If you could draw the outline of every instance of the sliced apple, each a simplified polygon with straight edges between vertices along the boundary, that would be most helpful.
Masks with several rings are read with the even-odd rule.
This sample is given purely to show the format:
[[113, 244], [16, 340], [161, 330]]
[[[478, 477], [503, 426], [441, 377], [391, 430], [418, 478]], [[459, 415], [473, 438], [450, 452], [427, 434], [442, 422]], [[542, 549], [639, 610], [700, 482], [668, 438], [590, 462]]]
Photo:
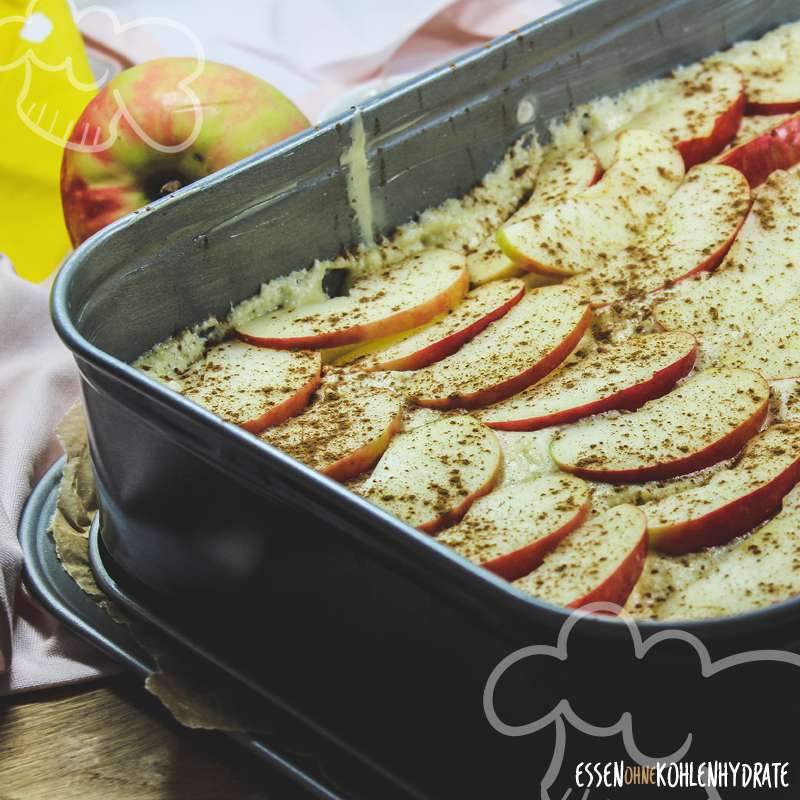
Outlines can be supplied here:
[[[717, 63], [692, 67], [674, 77], [668, 89], [658, 101], [635, 116], [624, 126], [624, 130], [643, 129], [662, 134], [677, 148], [683, 158], [686, 169], [709, 159], [721, 151], [736, 134], [746, 105], [742, 74], [732, 65]], [[615, 142], [613, 136], [609, 136], [592, 145], [602, 164], [607, 167], [613, 160]]]
[[371, 386], [362, 381], [342, 382], [332, 380], [324, 382], [311, 404], [305, 411], [281, 424], [262, 432], [261, 438], [318, 471], [338, 481], [347, 481], [370, 469], [379, 459], [402, 424], [403, 399], [395, 392]]
[[751, 369], [760, 373], [765, 379], [772, 381], [793, 378], [800, 378], [800, 297], [796, 296], [779, 309], [776, 314], [753, 332], [748, 332], [733, 340], [721, 352], [715, 362], [720, 365]]
[[556, 433], [551, 444], [551, 456], [561, 469], [583, 477], [610, 483], [640, 483], [647, 480], [660, 480], [695, 471], [735, 455], [759, 429], [768, 412], [769, 386], [760, 375], [752, 371], [731, 369], [709, 369], [698, 373], [669, 394], [649, 402], [636, 411], [613, 417], [603, 417], [581, 422]]
[[534, 480], [505, 486], [480, 499], [474, 504], [461, 522], [445, 531], [437, 537], [437, 541], [444, 543], [466, 558], [509, 580], [514, 580], [526, 575], [539, 565], [546, 554], [585, 520], [589, 507], [590, 496], [587, 484], [574, 476], [556, 474], [543, 476]]
[[570, 284], [580, 287], [588, 294], [594, 306], [602, 306], [620, 300], [635, 299], [673, 284], [695, 273], [715, 268], [722, 260], [735, 239], [750, 207], [751, 195], [748, 181], [738, 170], [720, 165], [704, 164], [693, 168], [667, 203], [662, 217], [643, 232], [639, 240], [613, 258], [569, 280]]
[[752, 187], [760, 186], [775, 171], [789, 169], [800, 162], [800, 114], [796, 114], [777, 123], [772, 127], [724, 153], [717, 159], [718, 163], [736, 168], [745, 175]]
[[290, 352], [261, 348], [237, 341], [227, 341], [211, 347], [202, 359], [191, 366], [179, 379], [179, 390], [183, 395], [213, 412], [225, 420], [254, 433], [280, 423], [301, 411], [320, 382], [321, 360], [319, 353], [306, 351]]
[[282, 309], [237, 326], [236, 332], [244, 340], [259, 346], [284, 349], [331, 348], [387, 336], [422, 325], [457, 305], [467, 290], [469, 280], [464, 257], [452, 251], [441, 249], [432, 249], [406, 259], [401, 263], [356, 281], [347, 295], [290, 310]]
[[751, 440], [736, 465], [713, 476], [707, 484], [640, 506], [647, 518], [650, 544], [657, 549], [672, 554], [680, 554], [723, 544], [749, 531], [779, 510], [783, 498], [800, 479], [800, 423], [785, 423], [773, 426]]
[[800, 490], [795, 489], [784, 498], [782, 509], [774, 518], [749, 535], [743, 538], [715, 560], [714, 566], [679, 593], [674, 594], [658, 609], [660, 618], [684, 619], [689, 618], [710, 618], [741, 613], [771, 606], [800, 594], [800, 571], [797, 566], [800, 555]]
[[635, 618], [656, 620], [669, 618], [664, 609], [669, 607], [675, 597], [683, 596], [691, 585], [714, 570], [720, 554], [720, 548], [716, 548], [677, 556], [671, 556], [649, 549], [641, 575], [626, 603], [626, 608]]
[[515, 219], [524, 219], [528, 214], [535, 213], [538, 205], [560, 202], [583, 191], [597, 182], [603, 174], [603, 169], [596, 154], [583, 143], [565, 151], [553, 149], [548, 152], [544, 159], [533, 191], [530, 198], [515, 214]]
[[787, 120], [791, 116], [788, 114], [780, 114], [778, 115], [768, 115], [746, 116], [742, 119], [738, 132], [728, 147], [727, 152], [776, 127]]
[[566, 423], [594, 414], [615, 409], [634, 410], [646, 402], [668, 392], [678, 380], [690, 372], [696, 359], [697, 343], [689, 333], [675, 332], [634, 337], [618, 345], [599, 345], [597, 350], [576, 363], [566, 366], [553, 376], [500, 403], [476, 412], [478, 419], [494, 429], [528, 431]]
[[407, 523], [426, 532], [435, 532], [460, 520], [475, 500], [489, 492], [496, 482], [502, 462], [501, 446], [494, 433], [468, 415], [451, 415], [395, 437], [368, 480], [360, 489], [361, 496], [392, 513]]
[[743, 42], [717, 57], [721, 61], [734, 65], [743, 76], [747, 98], [746, 114], [765, 115], [788, 113], [800, 110], [800, 38], [795, 26], [776, 29], [757, 42]]
[[472, 290], [456, 308], [437, 321], [406, 336], [401, 336], [382, 348], [379, 341], [349, 352], [343, 361], [368, 371], [383, 370], [403, 371], [420, 369], [450, 355], [496, 320], [502, 317], [524, 296], [525, 284], [519, 279], [510, 279], [490, 283]]
[[753, 206], [739, 234], [722, 264], [711, 274], [703, 273], [681, 282], [672, 289], [669, 298], [655, 301], [653, 312], [656, 321], [663, 329], [688, 331], [702, 338], [704, 352], [715, 353], [734, 337], [753, 331], [779, 309], [787, 299], [800, 291], [800, 263], [794, 254], [800, 251], [800, 175], [781, 171], [775, 173], [756, 191]]
[[432, 408], [475, 408], [491, 404], [515, 394], [548, 374], [564, 360], [579, 343], [591, 319], [591, 310], [580, 292], [572, 287], [558, 285], [531, 290], [504, 316], [492, 324], [453, 355], [416, 372], [411, 376], [407, 390], [417, 404]]
[[505, 225], [497, 233], [498, 244], [507, 256], [528, 270], [549, 275], [569, 276], [600, 265], [637, 240], [643, 231], [663, 209], [668, 198], [676, 190], [684, 176], [683, 162], [679, 154], [662, 135], [642, 130], [627, 130], [620, 135], [616, 159], [598, 182], [581, 193], [552, 204], [545, 204], [527, 219]]
[[[596, 182], [602, 174], [602, 169], [595, 154], [585, 146], [581, 145], [566, 152], [552, 150], [543, 160], [532, 195], [505, 224], [521, 221], [533, 215], [542, 204], [560, 202], [584, 190]], [[472, 254], [467, 259], [471, 282], [476, 285], [518, 274], [522, 268], [502, 251], [493, 235], [488, 239]]]
[[646, 520], [644, 514], [632, 505], [622, 504], [609, 509], [563, 539], [531, 574], [515, 582], [514, 587], [548, 602], [570, 608], [578, 608], [594, 602], [608, 602], [623, 606], [641, 573], [647, 552]]

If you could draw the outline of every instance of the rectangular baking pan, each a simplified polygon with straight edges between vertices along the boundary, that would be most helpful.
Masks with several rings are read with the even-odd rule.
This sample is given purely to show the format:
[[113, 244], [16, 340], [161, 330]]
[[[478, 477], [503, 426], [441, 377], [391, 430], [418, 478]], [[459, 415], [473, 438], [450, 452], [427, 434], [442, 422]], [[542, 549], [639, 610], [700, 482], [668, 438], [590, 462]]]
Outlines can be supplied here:
[[[498, 774], [531, 778], [548, 766], [551, 730], [517, 740], [502, 736], [489, 727], [482, 706], [482, 691], [493, 666], [519, 645], [553, 641], [567, 614], [517, 592], [500, 579], [462, 560], [429, 538], [281, 453], [154, 382], [126, 364], [156, 342], [253, 294], [262, 282], [340, 252], [358, 242], [358, 225], [347, 202], [346, 175], [339, 162], [359, 113], [366, 133], [375, 233], [387, 233], [422, 209], [468, 191], [531, 126], [517, 121], [522, 100], [535, 107], [534, 129], [544, 137], [548, 122], [592, 97], [615, 93], [747, 37], [751, 38], [800, 15], [796, 0], [585, 0], [424, 75], [342, 116], [186, 188], [106, 228], [76, 251], [62, 268], [53, 290], [53, 320], [80, 368], [103, 518], [103, 543], [117, 567], [195, 620], [197, 635], [212, 640], [239, 674], [318, 721], [321, 726], [430, 796], [477, 796]], [[797, 638], [798, 600], [737, 618], [681, 624], [720, 652], [763, 643], [785, 645]], [[633, 680], [629, 630], [616, 620], [597, 620], [577, 627], [572, 643], [591, 659], [598, 651], [610, 659], [603, 680]], [[499, 707], [514, 717], [558, 699], [564, 677], [584, 662], [578, 657], [554, 670], [546, 666], [509, 684]], [[660, 646], [653, 670], [669, 670], [681, 647]], [[645, 633], [663, 627], [644, 622]]]

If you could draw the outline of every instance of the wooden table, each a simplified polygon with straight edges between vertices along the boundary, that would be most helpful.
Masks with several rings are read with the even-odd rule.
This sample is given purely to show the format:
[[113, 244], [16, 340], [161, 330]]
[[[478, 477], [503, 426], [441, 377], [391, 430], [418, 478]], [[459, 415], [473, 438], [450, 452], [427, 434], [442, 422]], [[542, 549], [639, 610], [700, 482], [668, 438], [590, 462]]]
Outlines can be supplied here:
[[178, 725], [142, 687], [139, 679], [123, 676], [78, 687], [44, 691], [0, 699], [0, 800], [195, 800], [288, 800], [304, 796], [268, 767], [221, 734], [187, 730]]

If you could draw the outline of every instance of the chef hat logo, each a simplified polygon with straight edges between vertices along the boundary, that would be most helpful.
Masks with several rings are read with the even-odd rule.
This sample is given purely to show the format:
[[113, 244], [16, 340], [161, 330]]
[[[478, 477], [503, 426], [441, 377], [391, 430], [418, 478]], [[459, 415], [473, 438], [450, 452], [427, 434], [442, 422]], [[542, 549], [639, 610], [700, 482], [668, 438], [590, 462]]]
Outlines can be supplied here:
[[97, 24], [109, 33], [112, 39], [139, 32], [157, 36], [160, 31], [184, 39], [182, 50], [197, 61], [194, 70], [174, 88], [181, 97], [181, 109], [194, 114], [193, 126], [184, 141], [169, 145], [156, 141], [140, 126], [119, 92], [114, 88], [112, 95], [117, 109], [105, 132], [92, 128], [87, 124], [70, 140], [75, 118], [68, 119], [54, 103], [38, 100], [36, 94], [36, 72], [56, 73], [74, 89], [86, 95], [86, 105], [109, 76], [102, 75], [88, 82], [78, 77], [72, 55], [64, 53], [53, 59], [53, 51], [58, 52], [58, 29], [47, 7], [47, 0], [31, 0], [24, 13], [0, 18], [0, 34], [10, 31], [17, 44], [8, 54], [0, 53], [0, 73], [23, 68], [24, 78], [16, 100], [16, 111], [22, 121], [32, 132], [57, 146], [83, 152], [97, 152], [109, 149], [119, 136], [120, 123], [124, 120], [142, 141], [161, 153], [180, 152], [191, 146], [200, 133], [203, 119], [203, 105], [190, 84], [203, 72], [205, 61], [204, 50], [198, 38], [190, 29], [178, 22], [165, 17], [144, 17], [123, 23], [114, 11], [101, 5], [77, 9], [71, 0], [67, 0], [70, 13], [76, 25], [93, 16]]
[[[486, 718], [494, 729], [505, 736], [516, 737], [531, 735], [552, 725], [555, 733], [552, 758], [541, 782], [540, 800], [554, 800], [550, 793], [561, 771], [567, 746], [567, 724], [589, 737], [604, 738], [620, 735], [625, 750], [633, 761], [643, 766], [675, 763], [685, 758], [692, 747], [693, 733], [687, 733], [682, 743], [670, 754], [653, 757], [643, 753], [637, 745], [633, 731], [633, 716], [626, 710], [610, 725], [597, 725], [582, 718], [572, 707], [566, 698], [557, 701], [551, 710], [534, 720], [520, 724], [509, 724], [500, 718], [495, 707], [495, 692], [504, 674], [513, 667], [528, 659], [546, 658], [566, 662], [569, 657], [569, 638], [575, 626], [597, 614], [613, 614], [626, 626], [631, 638], [635, 658], [641, 662], [656, 645], [668, 642], [678, 642], [692, 649], [698, 658], [700, 673], [703, 678], [709, 678], [734, 667], [757, 663], [771, 662], [800, 667], [800, 654], [789, 651], [768, 649], [744, 651], [714, 661], [702, 640], [687, 631], [679, 629], [663, 629], [644, 638], [633, 617], [623, 608], [613, 603], [600, 602], [589, 604], [570, 614], [561, 628], [555, 645], [530, 645], [510, 653], [499, 662], [488, 677], [484, 690], [483, 705]], [[708, 800], [722, 800], [718, 789], [710, 785], [705, 788]]]

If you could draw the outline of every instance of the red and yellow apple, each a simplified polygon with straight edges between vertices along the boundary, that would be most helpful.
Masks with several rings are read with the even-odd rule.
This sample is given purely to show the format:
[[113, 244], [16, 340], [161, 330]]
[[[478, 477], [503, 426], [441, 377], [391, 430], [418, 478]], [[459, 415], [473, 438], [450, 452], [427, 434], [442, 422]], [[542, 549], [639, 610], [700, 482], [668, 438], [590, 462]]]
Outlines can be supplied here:
[[61, 189], [64, 218], [72, 243], [76, 245], [115, 220], [175, 190], [269, 146], [309, 126], [309, 122], [296, 106], [266, 81], [231, 66], [188, 58], [164, 58], [140, 64], [117, 75], [91, 100], [76, 123], [64, 153], [61, 172]]

